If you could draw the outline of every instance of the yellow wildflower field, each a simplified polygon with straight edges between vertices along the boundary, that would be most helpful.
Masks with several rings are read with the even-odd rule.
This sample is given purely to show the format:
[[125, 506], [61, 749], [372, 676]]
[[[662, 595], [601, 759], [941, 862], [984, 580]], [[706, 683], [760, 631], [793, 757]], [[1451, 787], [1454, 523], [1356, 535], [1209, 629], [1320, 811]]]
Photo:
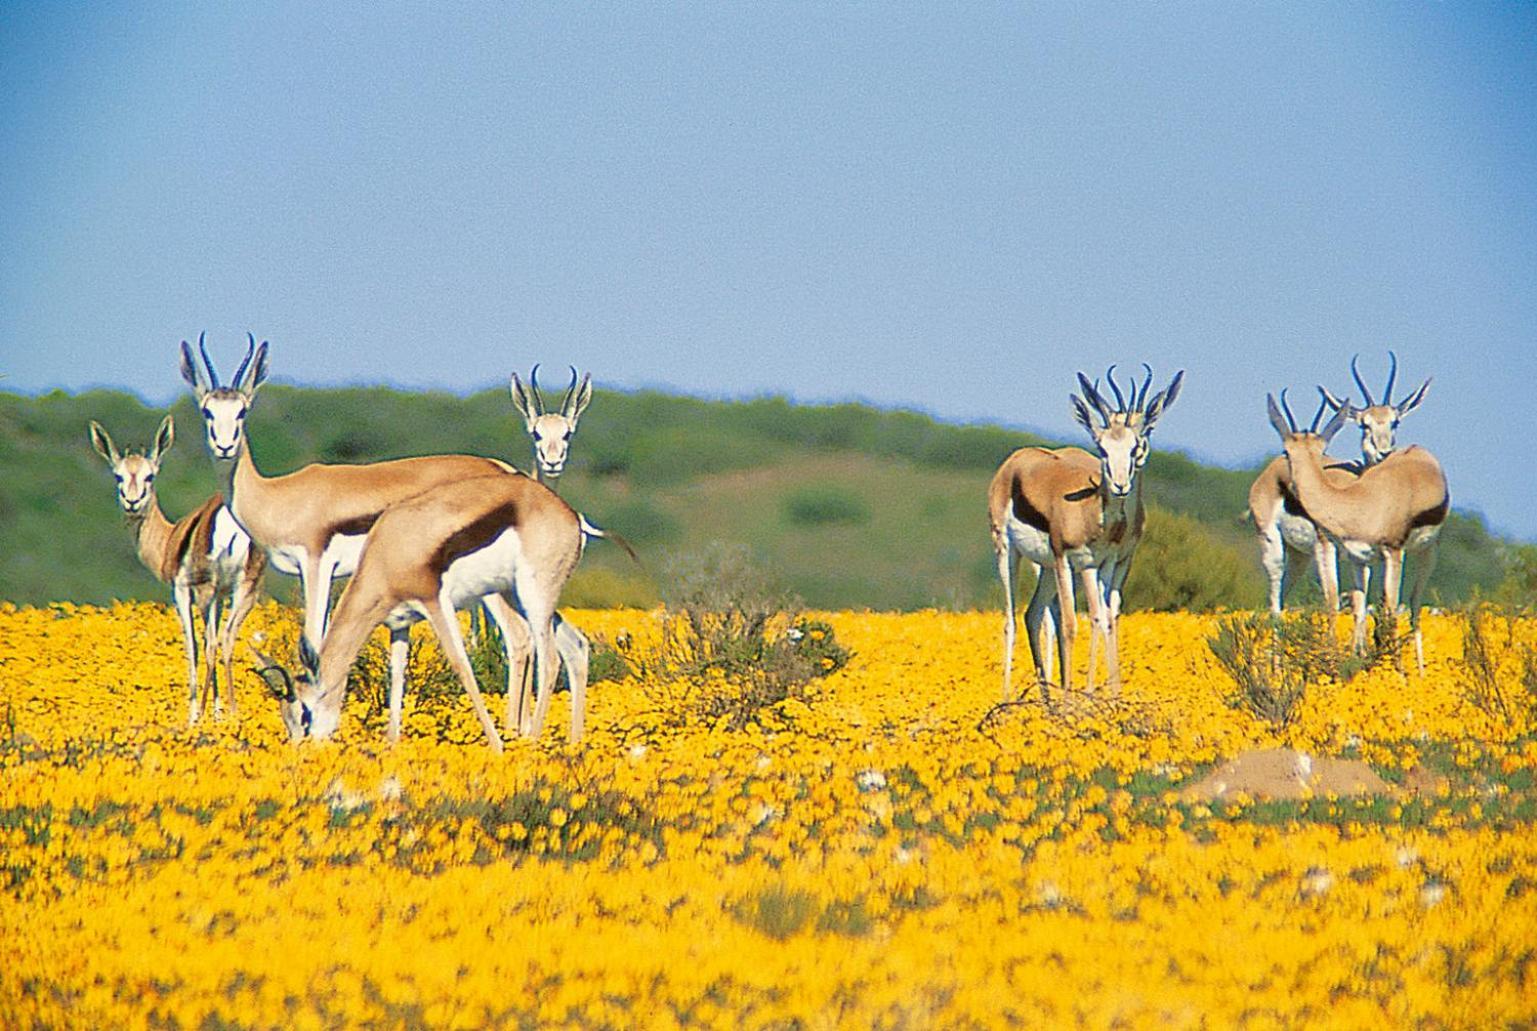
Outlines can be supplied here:
[[[1300, 718], [1282, 732], [1226, 704], [1231, 684], [1206, 649], [1215, 617], [1134, 613], [1123, 620], [1124, 691], [1119, 702], [1001, 708], [998, 614], [824, 614], [854, 658], [803, 698], [780, 703], [740, 730], [679, 720], [669, 691], [635, 679], [593, 685], [586, 742], [567, 745], [563, 696], [544, 739], [491, 755], [462, 696], [408, 692], [404, 740], [387, 747], [375, 698], [352, 697], [336, 741], [291, 745], [249, 661], [237, 671], [240, 716], [185, 729], [181, 647], [174, 615], [162, 605], [0, 610], [0, 1023], [7, 1027], [583, 1026], [618, 1027], [1505, 1026], [1537, 1017], [1537, 744], [1526, 714], [1496, 717], [1469, 703], [1459, 627], [1450, 617], [1427, 616], [1426, 675], [1386, 667], [1311, 688]], [[1364, 759], [1391, 783], [1424, 766], [1434, 787], [1364, 798], [1186, 800], [1183, 788], [1222, 758], [1273, 746]], [[655, 639], [658, 614], [638, 611], [568, 612], [593, 637]], [[293, 614], [269, 603], [247, 622], [246, 637], [291, 635]]]

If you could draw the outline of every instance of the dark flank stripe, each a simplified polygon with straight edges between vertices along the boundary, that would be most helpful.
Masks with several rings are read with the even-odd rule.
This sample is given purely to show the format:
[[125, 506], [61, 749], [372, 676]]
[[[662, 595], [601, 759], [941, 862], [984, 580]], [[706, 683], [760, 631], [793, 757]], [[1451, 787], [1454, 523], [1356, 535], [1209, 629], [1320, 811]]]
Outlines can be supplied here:
[[517, 528], [521, 522], [519, 506], [515, 501], [510, 500], [484, 513], [471, 523], [460, 528], [443, 542], [433, 559], [431, 565], [434, 574], [440, 577], [449, 565], [459, 558], [484, 548], [508, 527]]
[[1450, 499], [1448, 493], [1442, 500], [1439, 505], [1416, 514], [1410, 525], [1411, 530], [1419, 527], [1440, 525], [1446, 520], [1449, 510]]
[[329, 529], [329, 536], [344, 535], [362, 535], [367, 533], [377, 520], [381, 512], [376, 511], [333, 524]]
[[1043, 533], [1049, 533], [1049, 523], [1045, 515], [1033, 506], [1023, 493], [1019, 480], [1016, 478], [1011, 486], [1012, 498], [1012, 505], [1015, 518], [1021, 522]]

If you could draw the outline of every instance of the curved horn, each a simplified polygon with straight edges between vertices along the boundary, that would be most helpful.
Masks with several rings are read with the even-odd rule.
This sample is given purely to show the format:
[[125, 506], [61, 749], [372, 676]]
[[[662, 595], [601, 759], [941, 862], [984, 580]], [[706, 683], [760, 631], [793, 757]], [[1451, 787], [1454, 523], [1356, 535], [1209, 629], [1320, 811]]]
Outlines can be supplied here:
[[1358, 354], [1351, 359], [1351, 369], [1353, 377], [1358, 387], [1361, 391], [1363, 395], [1366, 407], [1373, 407], [1375, 403], [1369, 390], [1364, 383], [1359, 373], [1357, 366], [1357, 360], [1359, 356]]
[[1316, 433], [1326, 409], [1330, 408], [1329, 400], [1326, 394], [1320, 400], [1319, 407], [1309, 427], [1309, 433]]
[[1097, 390], [1097, 382], [1091, 384], [1085, 375], [1080, 371], [1077, 376], [1084, 397], [1097, 412], [1104, 424], [1108, 427], [1111, 413], [1107, 403]]
[[1107, 371], [1106, 377], [1108, 386], [1115, 396], [1118, 411], [1126, 411], [1126, 402], [1119, 387], [1114, 378], [1114, 372], [1117, 366], [1113, 363]]
[[570, 404], [575, 394], [578, 383], [578, 373], [574, 365], [570, 366], [571, 376], [571, 381], [561, 401], [560, 410], [563, 415], [568, 414]]
[[1136, 411], [1145, 411], [1148, 395], [1153, 378], [1153, 371], [1148, 363], [1143, 362], [1143, 367], [1146, 374], [1146, 378], [1134, 400], [1133, 406]]
[[248, 351], [231, 382], [229, 386], [239, 389], [246, 371], [255, 352], [256, 344], [253, 333], [248, 332]]
[[1289, 406], [1287, 399], [1287, 389], [1283, 388], [1280, 394], [1280, 403], [1288, 424], [1293, 433], [1297, 433], [1297, 422]]
[[199, 333], [199, 350], [209, 377], [211, 388], [218, 388], [221, 384], [206, 347], [206, 330]]
[[1383, 404], [1391, 405], [1391, 397], [1395, 381], [1397, 367], [1396, 354], [1391, 350], [1389, 351], [1390, 361], [1390, 370], [1383, 396]]
[[531, 370], [530, 379], [530, 385], [537, 415], [541, 415], [545, 414], [545, 409], [543, 397], [537, 382], [537, 374], [539, 367], [539, 363], [535, 363]]

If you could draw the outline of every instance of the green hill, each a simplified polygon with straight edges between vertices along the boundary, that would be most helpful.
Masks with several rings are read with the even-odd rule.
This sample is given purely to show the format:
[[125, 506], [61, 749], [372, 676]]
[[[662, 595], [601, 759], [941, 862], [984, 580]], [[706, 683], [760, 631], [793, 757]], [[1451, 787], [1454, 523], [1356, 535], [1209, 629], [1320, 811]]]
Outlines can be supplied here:
[[[741, 543], [812, 607], [889, 609], [993, 607], [1001, 598], [986, 528], [985, 489], [993, 470], [1012, 449], [1043, 440], [999, 427], [946, 425], [921, 414], [855, 405], [801, 406], [779, 398], [717, 402], [652, 393], [599, 392], [582, 421], [561, 493], [594, 521], [627, 535], [641, 551], [647, 571], [638, 570], [615, 548], [595, 543], [566, 596], [567, 604], [650, 604], [671, 557], [718, 540]], [[0, 391], [0, 598], [21, 603], [167, 597], [167, 592], [139, 565], [116, 505], [111, 477], [87, 440], [87, 420], [102, 421], [122, 448], [146, 446], [162, 413], [122, 392], [26, 396]], [[315, 461], [361, 462], [415, 454], [466, 452], [502, 457], [528, 468], [531, 447], [504, 391], [487, 391], [469, 397], [368, 388], [325, 390], [265, 386], [251, 416], [250, 434], [256, 463], [269, 476]], [[1180, 454], [1155, 452], [1146, 470], [1153, 520], [1128, 588], [1128, 608], [1250, 607], [1261, 603], [1264, 590], [1245, 509], [1249, 472], [1203, 466]], [[1443, 536], [1431, 597], [1449, 603], [1501, 582], [1511, 551], [1475, 517], [1455, 513]], [[178, 440], [158, 480], [162, 507], [175, 519], [218, 488], [193, 402], [185, 395], [174, 404]], [[271, 585], [279, 597], [292, 597], [291, 583], [277, 578]]]

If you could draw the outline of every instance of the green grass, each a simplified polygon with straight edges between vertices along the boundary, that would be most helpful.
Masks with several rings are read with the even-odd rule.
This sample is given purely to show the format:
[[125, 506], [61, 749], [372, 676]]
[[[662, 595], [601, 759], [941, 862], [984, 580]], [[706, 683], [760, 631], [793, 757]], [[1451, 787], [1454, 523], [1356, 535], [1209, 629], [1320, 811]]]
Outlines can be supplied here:
[[[985, 491], [994, 468], [1011, 450], [1041, 440], [999, 427], [946, 425], [914, 412], [877, 410], [863, 405], [799, 406], [778, 397], [720, 403], [645, 391], [631, 394], [599, 392], [582, 421], [561, 493], [595, 522], [628, 536], [641, 550], [644, 569], [602, 541], [592, 544], [564, 598], [567, 605], [653, 604], [668, 561], [718, 541], [741, 544], [811, 607], [893, 609], [994, 607], [1002, 601], [985, 524]], [[119, 391], [0, 396], [0, 599], [32, 604], [168, 598], [168, 592], [141, 567], [116, 504], [110, 474], [87, 440], [87, 420], [102, 421], [122, 449], [145, 447], [163, 413]], [[372, 388], [317, 390], [274, 385], [263, 388], [250, 419], [254, 458], [267, 475], [289, 472], [311, 461], [369, 461], [415, 454], [465, 452], [501, 457], [527, 468], [531, 448], [503, 390], [466, 396]], [[1128, 608], [1253, 607], [1264, 596], [1251, 529], [1243, 519], [1247, 489], [1255, 472], [1205, 467], [1182, 455], [1156, 451], [1147, 466], [1147, 495], [1156, 508], [1127, 591]], [[1479, 519], [1455, 512], [1444, 533], [1429, 601], [1443, 604], [1494, 591], [1525, 552], [1490, 536]], [[173, 405], [178, 437], [157, 482], [163, 507], [174, 519], [219, 489], [192, 400], [185, 394]], [[268, 585], [282, 600], [294, 600], [293, 580], [273, 576]], [[1316, 587], [1304, 582], [1296, 600], [1317, 598]]]

